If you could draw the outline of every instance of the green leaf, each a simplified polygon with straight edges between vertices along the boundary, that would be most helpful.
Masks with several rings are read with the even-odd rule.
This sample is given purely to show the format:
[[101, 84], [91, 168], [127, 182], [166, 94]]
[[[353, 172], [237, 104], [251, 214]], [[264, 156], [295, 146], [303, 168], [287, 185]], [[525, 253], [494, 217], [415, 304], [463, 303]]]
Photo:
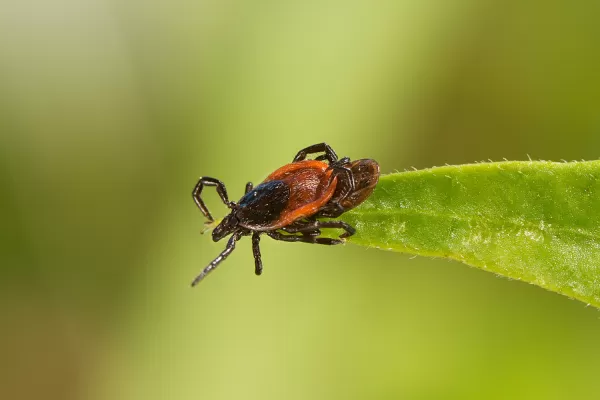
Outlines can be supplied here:
[[482, 269], [539, 286], [600, 307], [600, 161], [559, 163], [538, 161], [487, 163], [441, 167], [382, 176], [372, 196], [359, 207], [344, 214], [342, 219], [356, 227], [358, 233], [348, 240], [354, 244], [420, 255], [451, 258]]

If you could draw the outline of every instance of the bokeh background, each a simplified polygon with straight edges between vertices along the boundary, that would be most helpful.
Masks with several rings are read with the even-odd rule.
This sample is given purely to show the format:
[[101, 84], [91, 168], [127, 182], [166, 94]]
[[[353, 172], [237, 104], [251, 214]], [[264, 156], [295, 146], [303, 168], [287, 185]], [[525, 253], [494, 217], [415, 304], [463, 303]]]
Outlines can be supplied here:
[[[0, 5], [0, 399], [541, 399], [596, 398], [600, 392], [600, 315], [597, 309], [544, 290], [449, 261], [406, 256], [353, 246], [322, 247], [262, 240], [264, 276], [254, 277], [250, 240], [242, 240], [230, 258], [198, 288], [189, 289], [189, 281], [225, 246], [199, 234], [204, 221], [189, 195], [199, 175], [222, 178], [233, 198], [239, 198], [248, 179], [257, 183], [307, 145], [327, 141], [343, 156], [378, 159], [384, 172], [493, 159], [597, 159], [600, 155], [600, 2], [472, 0], [340, 1], [281, 1], [1, 0]], [[216, 217], [227, 212], [214, 193], [207, 192], [206, 199]]]

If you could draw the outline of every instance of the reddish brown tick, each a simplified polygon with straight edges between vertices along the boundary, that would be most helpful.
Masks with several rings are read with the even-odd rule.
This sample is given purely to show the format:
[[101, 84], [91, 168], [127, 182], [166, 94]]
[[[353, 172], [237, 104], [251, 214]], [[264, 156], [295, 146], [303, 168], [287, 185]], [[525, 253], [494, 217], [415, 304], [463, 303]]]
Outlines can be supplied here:
[[[231, 236], [224, 251], [207, 266], [192, 282], [193, 287], [221, 263], [235, 248], [235, 244], [241, 237], [252, 235], [252, 246], [255, 262], [255, 273], [259, 276], [262, 272], [262, 264], [259, 243], [261, 234], [265, 234], [276, 240], [333, 245], [343, 243], [343, 239], [355, 234], [355, 228], [342, 221], [327, 220], [323, 221], [317, 217], [336, 218], [346, 211], [359, 205], [372, 193], [379, 179], [379, 164], [371, 159], [362, 159], [351, 161], [347, 156], [339, 160], [333, 149], [324, 142], [303, 149], [296, 155], [291, 163], [283, 166], [272, 173], [261, 183], [254, 188], [251, 182], [246, 185], [245, 195], [236, 203], [229, 200], [225, 186], [221, 181], [208, 177], [200, 178], [192, 193], [195, 202], [209, 222], [215, 221], [200, 196], [204, 186], [215, 186], [218, 194], [231, 211], [213, 230], [212, 237], [215, 242], [230, 234]], [[337, 239], [320, 237], [322, 228], [338, 228], [345, 231]], [[324, 153], [313, 160], [306, 160], [307, 154]]]

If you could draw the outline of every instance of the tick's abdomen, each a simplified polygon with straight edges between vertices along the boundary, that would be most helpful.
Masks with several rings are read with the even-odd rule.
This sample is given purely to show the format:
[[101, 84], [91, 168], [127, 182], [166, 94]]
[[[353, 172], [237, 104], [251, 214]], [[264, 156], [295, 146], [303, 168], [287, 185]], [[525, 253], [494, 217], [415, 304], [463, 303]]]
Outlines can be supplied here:
[[236, 214], [240, 222], [240, 225], [253, 230], [273, 230], [286, 226], [299, 219], [313, 215], [324, 205], [328, 202], [334, 193], [338, 178], [331, 179], [332, 171], [327, 169], [329, 165], [321, 161], [307, 160], [286, 165], [272, 173], [266, 180], [244, 196], [238, 204], [240, 208]]

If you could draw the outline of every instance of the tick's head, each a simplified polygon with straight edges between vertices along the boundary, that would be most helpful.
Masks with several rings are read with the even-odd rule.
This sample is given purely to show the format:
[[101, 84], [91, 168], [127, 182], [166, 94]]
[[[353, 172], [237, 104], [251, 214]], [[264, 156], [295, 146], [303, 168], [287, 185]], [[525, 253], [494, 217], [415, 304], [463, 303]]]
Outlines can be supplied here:
[[216, 226], [212, 232], [212, 239], [216, 242], [227, 236], [235, 231], [238, 227], [239, 222], [234, 213], [228, 215]]

